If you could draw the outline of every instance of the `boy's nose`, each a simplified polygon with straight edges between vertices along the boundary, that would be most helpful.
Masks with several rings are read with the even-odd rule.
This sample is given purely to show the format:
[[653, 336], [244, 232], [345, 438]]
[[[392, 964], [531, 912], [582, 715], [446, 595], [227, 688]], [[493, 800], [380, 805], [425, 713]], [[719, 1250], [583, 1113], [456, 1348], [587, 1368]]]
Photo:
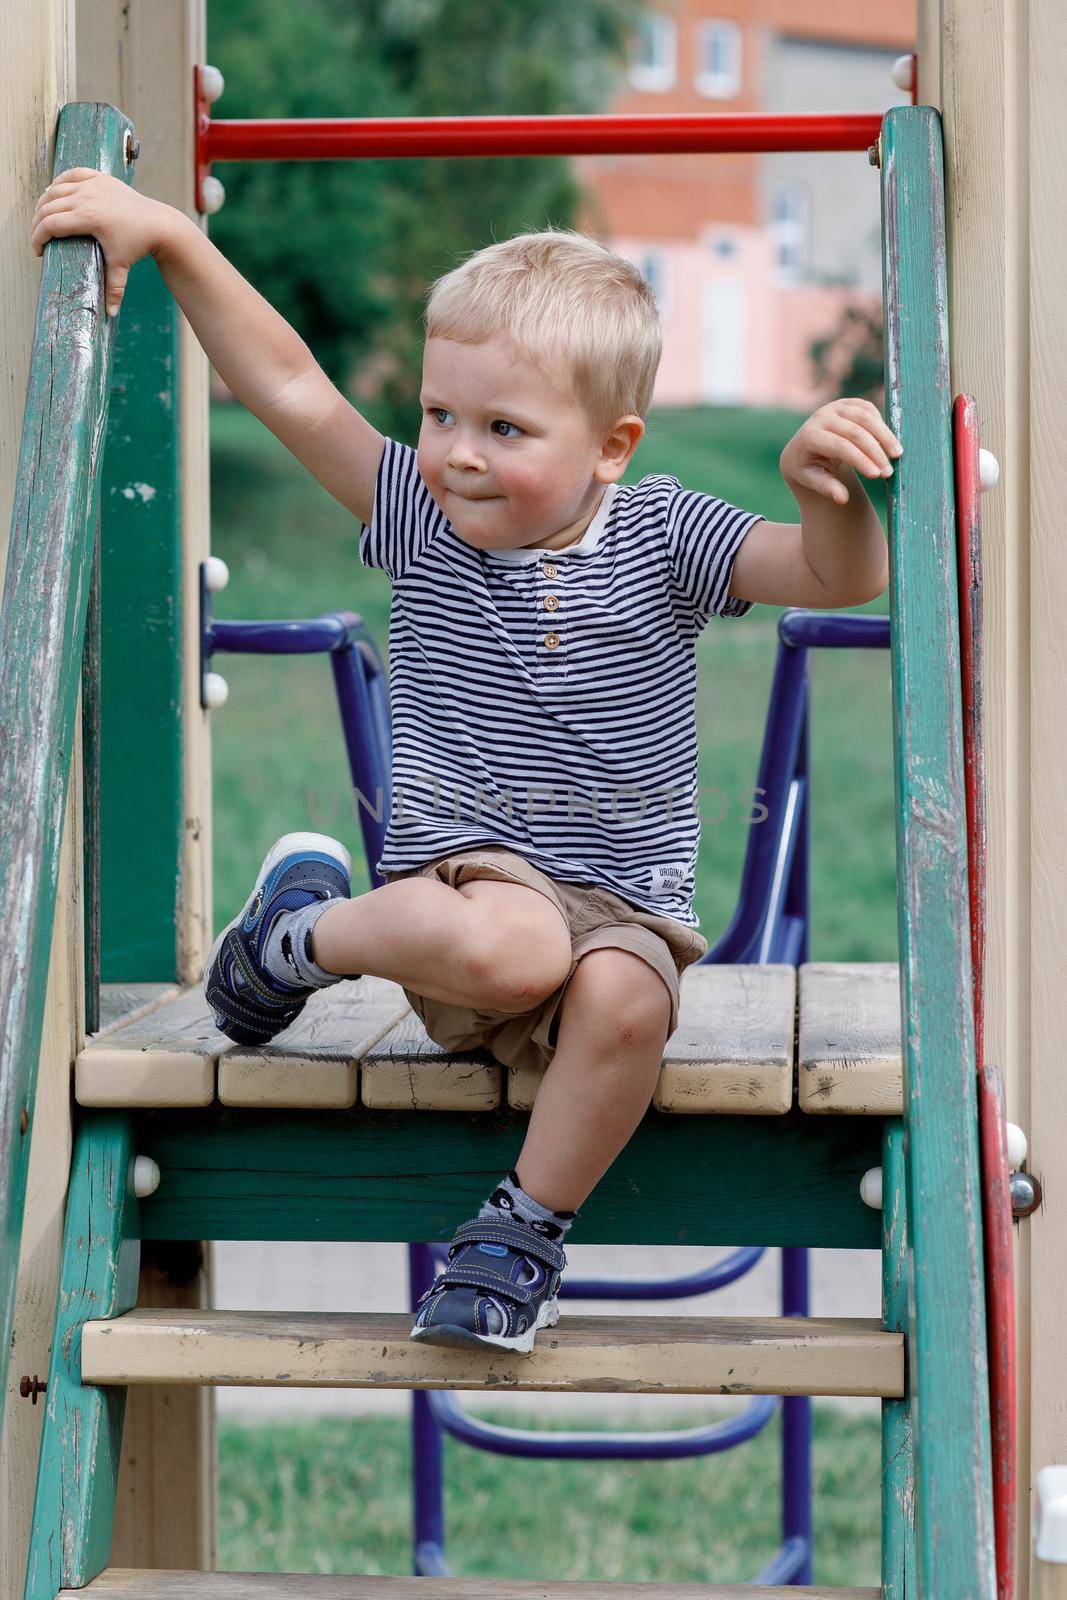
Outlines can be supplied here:
[[448, 465], [456, 470], [472, 470], [485, 471], [484, 457], [467, 441], [457, 437], [452, 441], [447, 458]]

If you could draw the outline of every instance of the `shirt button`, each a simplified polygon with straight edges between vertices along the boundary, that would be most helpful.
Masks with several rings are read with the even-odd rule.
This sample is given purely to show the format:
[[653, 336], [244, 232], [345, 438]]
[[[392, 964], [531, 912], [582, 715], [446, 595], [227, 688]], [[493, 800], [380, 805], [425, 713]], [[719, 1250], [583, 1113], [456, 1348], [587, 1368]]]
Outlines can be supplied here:
[[553, 611], [559, 608], [559, 598], [551, 594], [545, 597], [543, 602], [545, 610]]
[[552, 563], [546, 562], [543, 566], [543, 572], [546, 577], [551, 578], [555, 578], [558, 573], [558, 568]]
[[555, 649], [560, 643], [560, 637], [555, 633], [548, 633], [545, 637], [543, 642], [548, 649]]

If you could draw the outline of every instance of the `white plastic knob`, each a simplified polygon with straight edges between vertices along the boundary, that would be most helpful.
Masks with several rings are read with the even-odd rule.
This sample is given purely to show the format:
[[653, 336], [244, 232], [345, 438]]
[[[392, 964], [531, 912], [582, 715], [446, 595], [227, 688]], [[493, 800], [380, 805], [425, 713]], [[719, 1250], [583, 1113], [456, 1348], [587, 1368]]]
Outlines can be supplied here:
[[862, 1176], [860, 1186], [860, 1193], [862, 1201], [872, 1209], [881, 1210], [883, 1201], [883, 1193], [882, 1170], [881, 1165], [867, 1170]]
[[203, 701], [206, 709], [217, 709], [224, 705], [228, 698], [229, 690], [227, 681], [220, 674], [209, 672], [204, 675], [203, 686]]
[[1009, 1121], [1006, 1125], [1008, 1162], [1010, 1170], [1016, 1170], [1022, 1167], [1026, 1160], [1028, 1152], [1028, 1143], [1026, 1135], [1021, 1127]]
[[911, 93], [912, 85], [913, 59], [911, 54], [905, 54], [896, 58], [891, 69], [891, 75], [893, 84], [903, 92]]
[[1035, 1557], [1039, 1561], [1057, 1565], [1067, 1564], [1067, 1466], [1049, 1465], [1037, 1472], [1033, 1499], [1032, 1530]]
[[150, 1157], [139, 1155], [134, 1158], [133, 1169], [133, 1190], [136, 1197], [144, 1198], [154, 1193], [160, 1184], [161, 1174], [158, 1164]]
[[213, 556], [208, 556], [203, 564], [205, 587], [211, 592], [218, 592], [225, 588], [229, 581], [230, 574], [227, 564], [220, 558]]
[[224, 91], [224, 77], [220, 70], [210, 65], [202, 65], [199, 70], [199, 85], [201, 97], [212, 104], [219, 99]]
[[202, 211], [208, 215], [213, 215], [220, 210], [225, 200], [225, 190], [221, 181], [212, 176], [208, 176], [203, 179], [201, 187]]
[[999, 464], [992, 452], [982, 448], [979, 452], [979, 486], [981, 491], [988, 491], [995, 487], [999, 481], [1000, 471]]

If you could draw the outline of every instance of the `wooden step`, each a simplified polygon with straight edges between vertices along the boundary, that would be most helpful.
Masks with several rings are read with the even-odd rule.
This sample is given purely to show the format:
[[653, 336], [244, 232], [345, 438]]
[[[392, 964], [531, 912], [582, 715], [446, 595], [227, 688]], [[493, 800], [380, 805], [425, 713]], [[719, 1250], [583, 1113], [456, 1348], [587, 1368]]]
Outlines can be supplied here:
[[[238, 1047], [216, 1029], [201, 986], [180, 992], [174, 999], [88, 1043], [76, 1061], [75, 1092], [78, 1103], [87, 1106], [199, 1107], [215, 1102], [234, 1107], [329, 1110], [362, 1105], [373, 1111], [494, 1111], [506, 1101], [515, 1110], [529, 1110], [536, 1095], [540, 1073], [505, 1072], [485, 1048], [448, 1054], [430, 1039], [399, 986], [380, 978], [365, 978], [314, 993], [295, 1022], [266, 1047]], [[796, 970], [789, 965], [693, 966], [683, 973], [678, 1026], [667, 1045], [654, 1103], [660, 1111], [685, 1114], [782, 1114], [793, 1099]]]
[[[88, 1595], [93, 1600], [649, 1600], [660, 1594], [668, 1600], [752, 1600], [751, 1586], [727, 1585], [597, 1582], [553, 1582], [489, 1579], [335, 1576], [263, 1573], [219, 1573], [109, 1568], [83, 1588], [61, 1590], [56, 1600], [77, 1600]], [[880, 1600], [878, 1588], [771, 1587], [761, 1588], [761, 1600]]]
[[899, 970], [894, 963], [866, 964], [806, 963], [799, 968], [798, 1099], [801, 1110], [810, 1113], [900, 1116], [903, 1104]]
[[540, 1332], [531, 1355], [435, 1348], [410, 1340], [411, 1315], [139, 1309], [113, 1319], [86, 1322], [82, 1335], [82, 1382], [97, 1384], [179, 1384], [378, 1388], [442, 1388], [586, 1392], [792, 1394], [901, 1397], [903, 1390], [903, 1336], [866, 1319], [563, 1316], [557, 1328]]
[[[519, 1112], [532, 1108], [541, 1074], [502, 1068], [485, 1048], [448, 1054], [429, 1038], [399, 986], [385, 979], [366, 977], [313, 993], [297, 1020], [268, 1046], [255, 1049], [235, 1045], [216, 1029], [199, 984], [90, 1040], [76, 1059], [75, 1097], [82, 1106], [202, 1107], [218, 1103], [231, 1107], [324, 1110], [364, 1107], [370, 1111], [496, 1112], [504, 1103]], [[658, 1111], [678, 1115], [781, 1115], [793, 1104], [794, 1034], [799, 1032], [799, 1108], [810, 1113], [900, 1115], [902, 1100], [898, 974], [895, 964], [815, 964], [794, 968], [785, 964], [695, 965], [682, 974], [679, 1025], [667, 1044], [653, 1102]]]

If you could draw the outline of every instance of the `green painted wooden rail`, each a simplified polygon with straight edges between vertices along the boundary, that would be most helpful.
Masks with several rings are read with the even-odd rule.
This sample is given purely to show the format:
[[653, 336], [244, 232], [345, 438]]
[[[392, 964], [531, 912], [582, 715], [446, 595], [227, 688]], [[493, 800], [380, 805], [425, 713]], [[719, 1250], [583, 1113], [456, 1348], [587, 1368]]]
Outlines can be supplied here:
[[943, 156], [940, 116], [931, 106], [890, 110], [883, 123], [881, 150], [887, 419], [903, 446], [889, 497], [897, 891], [905, 1100], [907, 1214], [909, 1235], [909, 1358], [916, 1469], [916, 1524], [921, 1593], [931, 1600], [995, 1600], [995, 1585], [986, 1343], [969, 926], [962, 717], [949, 374]]
[[[0, 1001], [0, 1393], [6, 1386], [18, 1260], [62, 836], [99, 504], [100, 458], [107, 413], [114, 329], [104, 311], [103, 254], [94, 239], [53, 240], [45, 247], [21, 442], [0, 626], [0, 921], [8, 954]], [[130, 181], [133, 129], [125, 115], [103, 104], [74, 104], [63, 108], [58, 123], [53, 172], [89, 165]]]

